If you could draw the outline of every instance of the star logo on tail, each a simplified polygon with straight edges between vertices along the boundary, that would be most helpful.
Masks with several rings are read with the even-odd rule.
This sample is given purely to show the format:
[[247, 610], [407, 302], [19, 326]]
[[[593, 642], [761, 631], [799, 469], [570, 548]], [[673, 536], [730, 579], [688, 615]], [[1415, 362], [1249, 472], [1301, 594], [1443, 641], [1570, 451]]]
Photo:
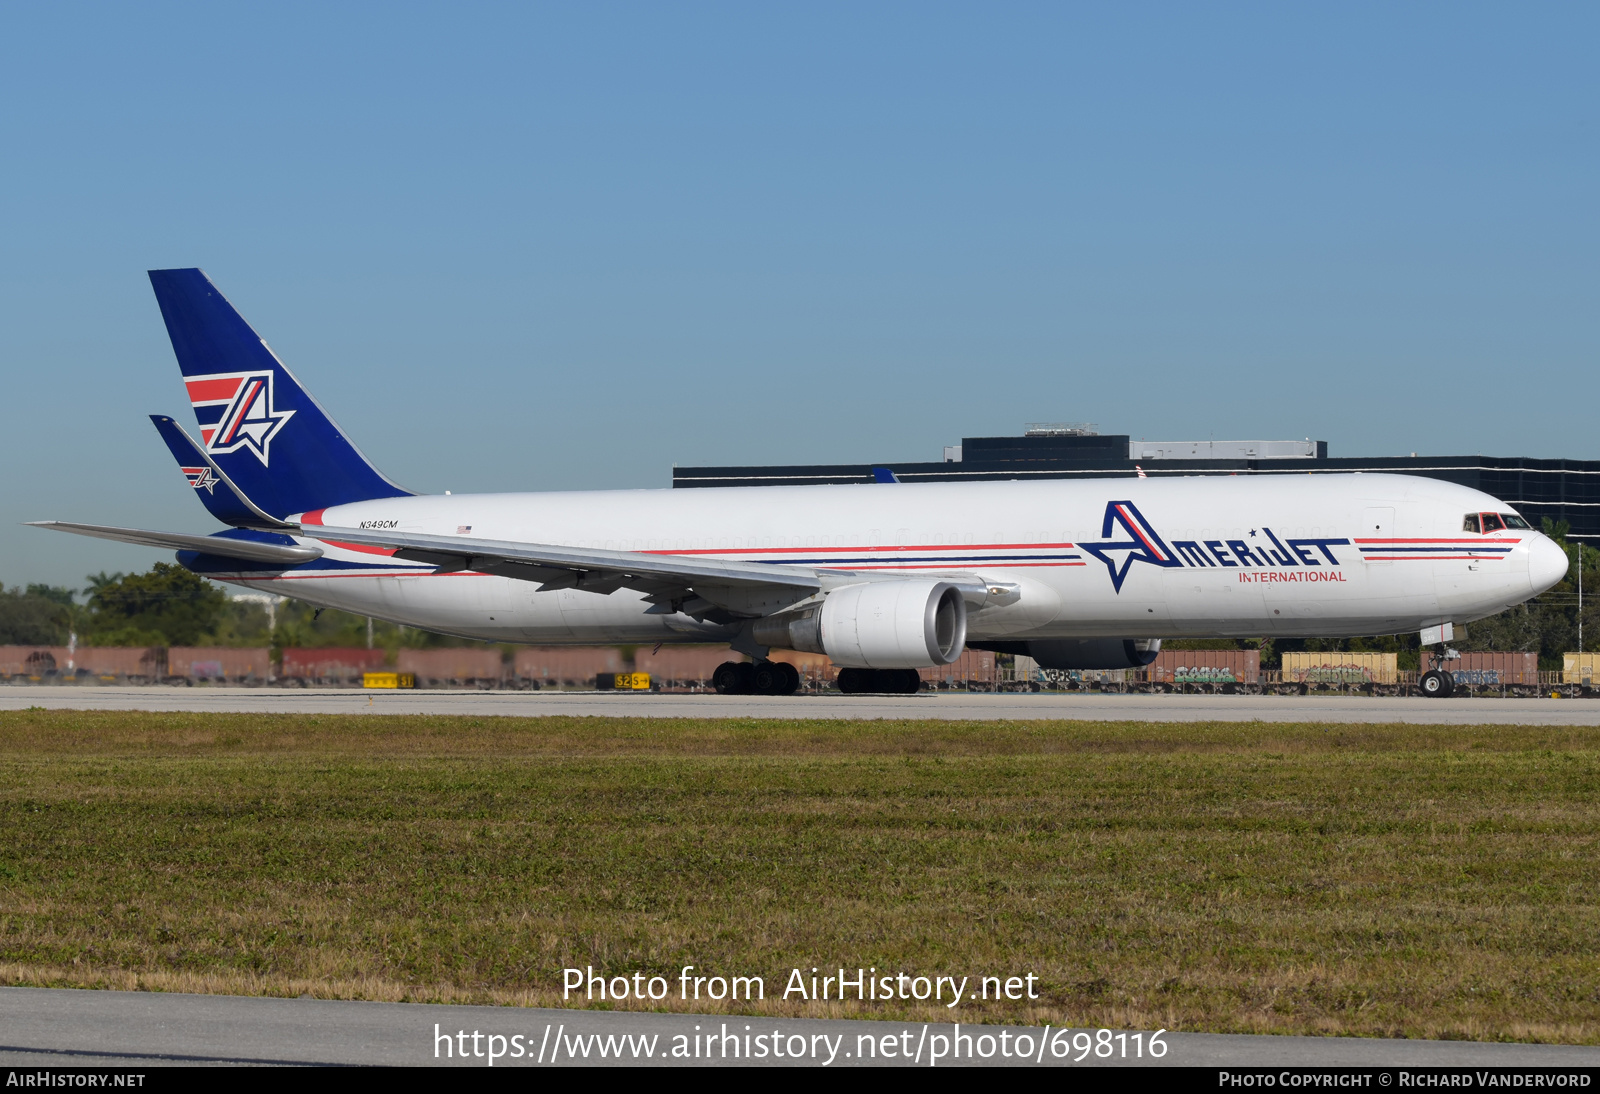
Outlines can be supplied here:
[[1133, 563], [1142, 562], [1164, 568], [1179, 567], [1182, 563], [1149, 524], [1131, 501], [1112, 501], [1107, 503], [1101, 537], [1109, 541], [1115, 527], [1120, 529], [1129, 538], [1099, 543], [1079, 543], [1080, 547], [1096, 557], [1106, 565], [1115, 591], [1119, 593]]
[[214, 493], [215, 486], [220, 481], [209, 466], [187, 467], [180, 468], [193, 489], [204, 489], [209, 493]]
[[257, 372], [222, 374], [188, 377], [185, 382], [200, 424], [203, 443], [208, 454], [222, 455], [244, 450], [250, 451], [264, 466], [268, 465], [271, 442], [296, 411], [276, 409], [274, 401], [274, 372], [265, 370]]

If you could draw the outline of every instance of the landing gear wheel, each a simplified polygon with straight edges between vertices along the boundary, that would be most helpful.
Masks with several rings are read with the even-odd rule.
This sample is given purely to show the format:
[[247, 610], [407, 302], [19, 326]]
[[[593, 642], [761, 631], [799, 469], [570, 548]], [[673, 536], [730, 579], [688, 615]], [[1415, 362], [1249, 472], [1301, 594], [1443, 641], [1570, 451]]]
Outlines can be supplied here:
[[798, 671], [793, 665], [783, 662], [764, 661], [754, 666], [751, 678], [753, 689], [757, 694], [777, 696], [794, 694], [800, 687], [800, 676]]
[[1430, 670], [1422, 675], [1419, 681], [1419, 688], [1422, 694], [1427, 697], [1444, 698], [1448, 697], [1452, 694], [1454, 681], [1450, 674], [1437, 670]]
[[794, 665], [781, 661], [778, 666], [783, 672], [785, 679], [785, 685], [777, 694], [791, 695], [796, 693], [801, 685], [801, 679], [799, 671]]
[[880, 674], [893, 677], [893, 686], [883, 689], [904, 694], [912, 694], [921, 690], [922, 684], [920, 673], [915, 669], [904, 669]]
[[754, 692], [761, 695], [774, 696], [789, 693], [789, 676], [784, 670], [789, 667], [780, 662], [763, 661], [754, 666], [751, 676], [751, 682]]
[[723, 662], [713, 673], [712, 681], [715, 691], [722, 695], [735, 695], [750, 694], [753, 689], [753, 666], [744, 662]]
[[860, 694], [872, 690], [875, 674], [872, 669], [844, 668], [839, 671], [837, 678], [837, 686], [842, 693], [849, 694]]

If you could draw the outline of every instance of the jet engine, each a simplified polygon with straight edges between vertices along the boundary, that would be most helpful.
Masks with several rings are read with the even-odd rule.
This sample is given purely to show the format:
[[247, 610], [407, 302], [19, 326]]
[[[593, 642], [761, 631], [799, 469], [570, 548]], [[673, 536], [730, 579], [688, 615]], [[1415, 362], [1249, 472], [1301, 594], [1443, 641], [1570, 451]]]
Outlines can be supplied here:
[[1033, 658], [1042, 668], [1068, 670], [1140, 668], [1152, 664], [1160, 650], [1160, 639], [1123, 640], [1119, 639], [1048, 639], [1005, 644], [1009, 646], [1024, 647], [1001, 652], [1022, 652]]
[[927, 579], [892, 579], [844, 586], [830, 591], [820, 603], [758, 620], [753, 629], [754, 640], [761, 645], [825, 654], [838, 666], [858, 668], [919, 668], [953, 663], [965, 649], [967, 606], [962, 590], [952, 582]]

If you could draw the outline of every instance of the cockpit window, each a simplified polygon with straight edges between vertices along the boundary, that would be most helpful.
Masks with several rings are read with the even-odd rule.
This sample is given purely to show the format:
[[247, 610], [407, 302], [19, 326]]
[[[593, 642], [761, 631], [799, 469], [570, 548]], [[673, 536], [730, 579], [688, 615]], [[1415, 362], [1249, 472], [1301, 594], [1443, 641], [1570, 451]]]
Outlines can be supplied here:
[[1523, 518], [1515, 514], [1499, 514], [1505, 523], [1506, 527], [1510, 529], [1527, 530], [1532, 530], [1530, 524]]
[[1482, 532], [1487, 533], [1505, 530], [1505, 525], [1499, 514], [1493, 513], [1481, 513], [1482, 525]]
[[1479, 515], [1475, 513], [1470, 513], [1465, 516], [1463, 524], [1463, 530], [1467, 532], [1478, 533], [1482, 531]]

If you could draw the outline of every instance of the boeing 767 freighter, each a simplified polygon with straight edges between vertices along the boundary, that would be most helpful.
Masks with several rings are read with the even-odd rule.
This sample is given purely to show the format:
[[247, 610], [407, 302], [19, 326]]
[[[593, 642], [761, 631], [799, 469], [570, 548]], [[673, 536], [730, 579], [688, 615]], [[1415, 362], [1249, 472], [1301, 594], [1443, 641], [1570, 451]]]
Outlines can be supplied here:
[[[1119, 668], [1148, 664], [1166, 637], [1355, 636], [1418, 631], [1428, 646], [1448, 641], [1452, 628], [1523, 602], [1558, 583], [1569, 565], [1565, 552], [1501, 501], [1472, 489], [1424, 477], [1356, 474], [431, 495], [406, 491], [375, 469], [201, 270], [177, 269], [149, 273], [199, 427], [198, 441], [171, 417], [151, 416], [193, 491], [226, 530], [204, 536], [47, 521], [43, 527], [176, 550], [182, 565], [205, 577], [420, 628], [489, 641], [542, 643], [726, 642], [753, 660], [721, 665], [714, 680], [720, 693], [788, 694], [799, 682], [791, 666], [766, 659], [772, 648], [827, 654], [845, 691], [914, 690], [918, 668], [951, 663], [967, 648], [1026, 653], [1048, 668]], [[1448, 695], [1451, 679], [1436, 668], [1422, 679], [1424, 693]]]

